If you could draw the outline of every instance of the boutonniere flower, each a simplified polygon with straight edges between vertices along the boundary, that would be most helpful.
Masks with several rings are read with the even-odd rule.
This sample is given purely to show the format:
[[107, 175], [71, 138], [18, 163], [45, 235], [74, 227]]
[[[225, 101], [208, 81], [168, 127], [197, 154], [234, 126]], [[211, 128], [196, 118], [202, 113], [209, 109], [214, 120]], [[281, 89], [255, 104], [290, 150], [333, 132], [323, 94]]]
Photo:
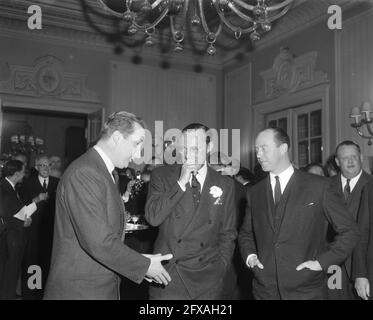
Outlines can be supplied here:
[[216, 199], [214, 203], [214, 205], [220, 205], [222, 204], [221, 199], [221, 195], [222, 197], [223, 192], [221, 188], [216, 186], [212, 186], [209, 193], [213, 196], [212, 197]]

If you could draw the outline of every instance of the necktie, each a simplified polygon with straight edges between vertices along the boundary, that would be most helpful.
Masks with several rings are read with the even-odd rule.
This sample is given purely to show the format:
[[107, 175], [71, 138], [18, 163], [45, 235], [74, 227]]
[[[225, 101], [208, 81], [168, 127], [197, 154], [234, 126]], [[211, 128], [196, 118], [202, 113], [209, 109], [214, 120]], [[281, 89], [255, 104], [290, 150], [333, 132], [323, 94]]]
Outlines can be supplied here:
[[350, 179], [347, 179], [347, 181], [343, 191], [345, 199], [348, 200], [349, 197], [351, 192], [350, 183]]
[[44, 179], [43, 186], [42, 186], [45, 193], [47, 190], [47, 181], [46, 183], [47, 179], [45, 177]]
[[120, 192], [119, 177], [118, 171], [115, 168], [112, 172], [112, 174], [114, 178], [115, 184], [119, 192]]
[[274, 198], [275, 206], [277, 206], [280, 200], [282, 194], [281, 191], [281, 187], [280, 183], [279, 176], [275, 176], [276, 181], [274, 191]]
[[201, 191], [201, 186], [195, 174], [192, 174], [192, 178], [191, 183], [192, 187], [192, 191], [194, 203], [195, 208], [197, 208], [200, 201]]

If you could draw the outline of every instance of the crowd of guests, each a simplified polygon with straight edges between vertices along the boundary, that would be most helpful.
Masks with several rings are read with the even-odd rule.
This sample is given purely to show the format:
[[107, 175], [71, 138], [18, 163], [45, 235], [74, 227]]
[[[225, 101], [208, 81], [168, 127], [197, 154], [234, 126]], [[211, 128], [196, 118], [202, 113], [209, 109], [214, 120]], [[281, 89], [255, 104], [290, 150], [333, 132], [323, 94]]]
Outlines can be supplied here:
[[[21, 298], [27, 300], [34, 300], [43, 298], [43, 291], [48, 273], [52, 251], [56, 189], [62, 172], [60, 158], [56, 156], [49, 157], [44, 154], [36, 156], [34, 165], [29, 169], [28, 160], [24, 154], [16, 154], [3, 165], [0, 186], [1, 207], [0, 256], [0, 299], [14, 299]], [[36, 279], [36, 286], [31, 289], [28, 283], [29, 278], [34, 272], [32, 266], [41, 267], [40, 279]]]
[[[125, 222], [132, 222], [131, 218], [137, 217], [138, 224], [146, 225], [147, 229], [127, 233], [120, 241], [133, 250], [124, 252], [135, 257], [134, 251], [152, 260], [152, 253], [162, 253], [160, 259], [171, 259], [166, 271], [159, 266], [155, 276], [148, 270], [142, 282], [148, 264], [144, 258], [138, 258], [139, 264], [135, 271], [143, 275], [134, 279], [122, 272], [120, 291], [122, 299], [272, 299], [322, 299], [326, 290], [328, 299], [369, 299], [373, 273], [371, 220], [373, 184], [373, 177], [363, 170], [361, 148], [352, 141], [342, 141], [325, 165], [312, 163], [299, 170], [291, 163], [289, 155], [290, 141], [286, 133], [276, 128], [263, 130], [257, 137], [256, 148], [258, 162], [253, 172], [221, 153], [209, 154], [208, 150], [196, 150], [205, 158], [205, 164], [196, 168], [148, 164], [139, 172], [125, 165], [110, 164], [104, 154], [115, 154], [117, 140], [111, 140], [117, 130], [108, 126], [100, 143], [88, 152], [88, 156], [100, 163], [98, 154], [104, 159], [105, 165], [116, 167], [106, 182], [116, 185], [114, 191], [83, 174], [73, 177], [75, 171], [70, 167], [69, 179], [78, 179], [66, 190], [66, 194], [78, 187], [90, 196], [114, 197], [113, 193], [119, 192], [123, 205]], [[27, 170], [27, 158], [23, 155], [17, 155], [3, 165], [1, 181], [0, 250], [0, 299], [39, 299], [43, 297], [51, 262], [54, 229], [61, 233], [70, 228], [68, 220], [55, 223], [56, 189], [62, 174], [61, 161], [58, 157], [38, 156], [33, 167]], [[100, 250], [100, 232], [104, 232], [106, 227], [97, 225], [97, 233], [83, 230], [72, 212], [67, 215], [60, 215], [59, 219], [71, 218], [82, 243], [86, 245], [82, 258], [83, 265], [87, 266], [88, 260]], [[326, 275], [328, 267], [333, 264], [340, 265], [341, 284], [328, 288]], [[41, 285], [37, 288], [29, 287], [30, 266], [40, 266], [42, 272]], [[67, 288], [58, 289], [58, 274], [57, 270], [50, 281], [49, 296], [70, 295]], [[120, 257], [109, 257], [106, 250], [101, 258], [93, 259], [92, 263], [111, 261], [113, 270], [131, 268], [123, 266]], [[60, 242], [71, 241], [73, 228], [68, 237], [57, 234], [55, 261], [62, 254], [74, 254], [63, 251]], [[192, 124], [183, 131], [193, 130], [197, 138], [205, 139], [207, 128], [199, 124]], [[86, 287], [82, 292], [76, 293], [78, 297], [104, 297]], [[75, 193], [76, 201], [82, 205], [76, 214], [84, 220], [84, 200], [80, 194]], [[79, 180], [86, 179], [106, 191], [86, 190], [92, 186]], [[88, 257], [85, 252], [92, 250], [88, 241], [95, 241], [94, 249]], [[141, 130], [141, 122], [125, 113]], [[89, 216], [86, 225], [98, 217]], [[325, 240], [323, 225], [328, 226]], [[81, 243], [73, 241], [77, 251]], [[212, 197], [215, 202], [209, 203], [207, 197]], [[173, 256], [165, 258], [171, 249]], [[67, 200], [56, 207], [66, 206]], [[113, 214], [111, 206], [106, 214]], [[195, 251], [202, 252], [194, 257]], [[108, 238], [102, 234], [105, 243]], [[294, 270], [288, 267], [294, 263]]]

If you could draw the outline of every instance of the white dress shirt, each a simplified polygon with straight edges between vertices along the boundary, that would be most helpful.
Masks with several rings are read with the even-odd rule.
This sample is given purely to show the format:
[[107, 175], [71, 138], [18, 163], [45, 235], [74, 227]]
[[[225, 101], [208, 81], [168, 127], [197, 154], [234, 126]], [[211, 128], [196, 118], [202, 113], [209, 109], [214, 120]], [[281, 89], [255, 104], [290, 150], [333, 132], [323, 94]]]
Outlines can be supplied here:
[[[274, 199], [274, 191], [276, 182], [276, 178], [274, 177], [278, 176], [279, 178], [281, 190], [281, 194], [283, 194], [286, 187], [289, 181], [294, 173], [294, 169], [292, 165], [291, 164], [288, 168], [279, 174], [276, 174], [270, 173], [270, 180], [272, 191], [273, 197]], [[246, 265], [250, 266], [249, 265], [248, 262], [251, 257], [254, 256], [258, 256], [255, 254], [249, 254], [247, 257], [246, 261]]]
[[39, 174], [38, 177], [38, 178], [41, 185], [42, 186], [44, 185], [44, 181], [46, 181], [46, 188], [48, 187], [49, 183], [49, 177], [45, 178], [40, 176]]
[[[17, 212], [17, 213], [12, 216], [16, 218], [17, 218], [20, 220], [25, 221], [25, 219], [31, 217], [31, 216], [37, 209], [37, 207], [35, 203], [33, 202], [27, 206], [22, 207], [22, 209]], [[18, 196], [18, 194], [12, 181], [7, 178], [5, 178], [9, 183], [15, 191], [17, 194], [17, 198]]]
[[111, 176], [114, 183], [115, 183], [115, 180], [112, 173], [115, 168], [115, 167], [111, 160], [110, 159], [101, 148], [96, 145], [93, 148], [98, 152], [104, 162], [107, 169]]
[[294, 169], [292, 165], [291, 164], [288, 168], [279, 174], [275, 175], [277, 174], [270, 173], [270, 183], [271, 183], [273, 198], [274, 196], [274, 192], [276, 181], [275, 177], [278, 176], [279, 178], [281, 189], [281, 194], [283, 194], [286, 187], [288, 183], [294, 172]]
[[[362, 174], [362, 169], [359, 174], [350, 180], [350, 192], [352, 192], [357, 183], [359, 179]], [[342, 175], [344, 174], [341, 174], [342, 191], [345, 187], [347, 183], [347, 178]]]
[[[203, 187], [207, 174], [207, 163], [205, 162], [203, 166], [197, 171], [196, 178], [200, 184], [201, 186], [201, 193], [203, 188]], [[178, 182], [178, 183], [181, 189], [184, 191], [186, 190], [185, 186], [181, 185], [179, 181]], [[191, 175], [189, 182], [191, 186], [192, 177]]]

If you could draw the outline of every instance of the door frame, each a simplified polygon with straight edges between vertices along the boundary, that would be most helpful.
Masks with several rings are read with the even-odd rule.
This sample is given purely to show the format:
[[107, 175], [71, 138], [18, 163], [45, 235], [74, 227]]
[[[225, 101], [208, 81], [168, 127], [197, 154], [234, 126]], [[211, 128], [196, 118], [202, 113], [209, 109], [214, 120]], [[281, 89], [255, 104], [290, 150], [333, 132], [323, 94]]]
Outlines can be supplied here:
[[[1, 139], [3, 126], [2, 125], [3, 118], [2, 111], [4, 107], [8, 109], [13, 109], [15, 110], [20, 109], [31, 110], [29, 111], [39, 110], [47, 112], [60, 112], [82, 114], [87, 116], [99, 110], [103, 109], [103, 107], [100, 103], [96, 102], [68, 101], [70, 100], [58, 100], [58, 97], [54, 100], [48, 99], [48, 100], [39, 98], [29, 97], [25, 97], [17, 95], [9, 94], [0, 94], [0, 151], [1, 149]], [[87, 137], [87, 127], [86, 129], [86, 139]]]
[[[325, 162], [330, 152], [330, 122], [329, 97], [330, 85], [328, 84], [322, 84], [309, 88], [297, 91], [298, 92], [284, 94], [278, 98], [256, 104], [252, 106], [253, 112], [253, 119], [254, 119], [252, 131], [252, 146], [255, 146], [255, 139], [258, 133], [265, 128], [266, 122], [266, 116], [271, 113], [282, 111], [286, 109], [300, 106], [310, 104], [314, 102], [320, 101], [322, 109], [322, 117], [323, 121], [322, 128], [323, 135], [325, 135], [323, 149], [323, 162]], [[255, 152], [252, 152], [253, 156], [252, 163], [255, 163]]]

